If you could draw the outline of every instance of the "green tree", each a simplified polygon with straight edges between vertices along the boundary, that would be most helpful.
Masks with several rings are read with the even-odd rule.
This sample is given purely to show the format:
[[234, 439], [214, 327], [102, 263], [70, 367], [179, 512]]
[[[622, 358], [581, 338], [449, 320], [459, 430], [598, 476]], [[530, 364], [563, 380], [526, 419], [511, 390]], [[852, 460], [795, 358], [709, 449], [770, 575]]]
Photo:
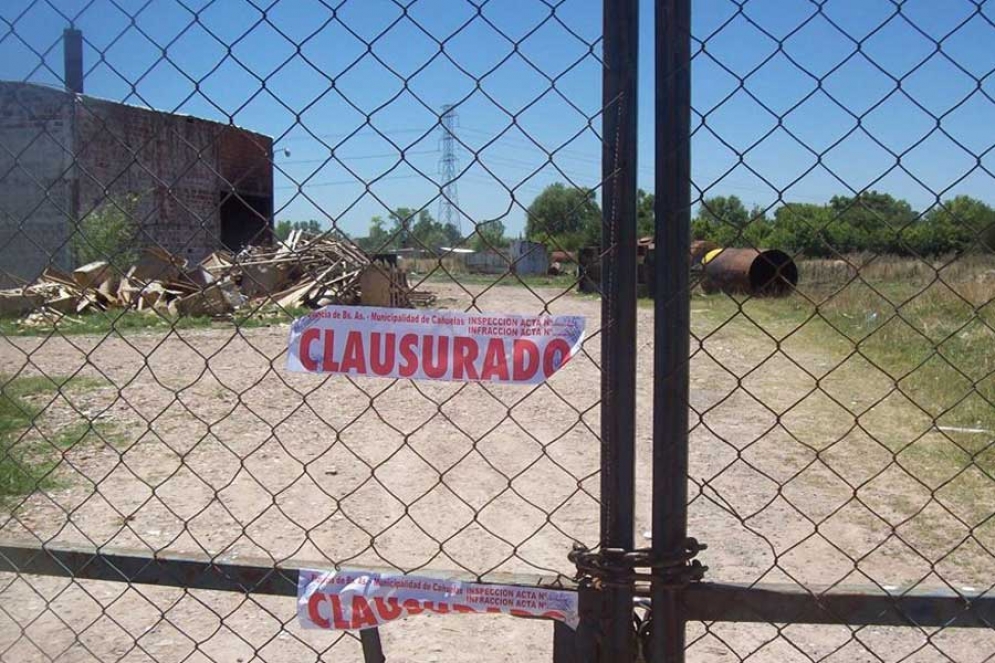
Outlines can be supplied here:
[[388, 228], [384, 219], [380, 216], [374, 216], [371, 220], [369, 231], [367, 237], [357, 239], [357, 244], [365, 251], [369, 253], [391, 252], [399, 248], [400, 242], [400, 238], [395, 232], [395, 228]]
[[120, 272], [124, 272], [138, 260], [138, 226], [135, 220], [135, 216], [138, 204], [138, 196], [131, 195], [119, 198], [105, 200], [101, 205], [79, 220], [71, 242], [73, 252], [77, 264], [81, 265], [97, 261], [106, 261]]
[[483, 251], [494, 248], [499, 248], [507, 246], [509, 241], [505, 236], [506, 229], [504, 223], [499, 219], [493, 219], [493, 220], [482, 222], [476, 225], [472, 247], [477, 251]]
[[988, 251], [995, 251], [995, 209], [981, 201], [965, 195], [960, 195], [934, 207], [903, 235], [910, 247], [919, 255], [931, 255], [980, 249]]
[[693, 239], [713, 241], [724, 247], [742, 246], [747, 244], [744, 232], [751, 220], [751, 214], [738, 196], [714, 196], [703, 200], [696, 216], [693, 220], [691, 230]]
[[280, 220], [275, 223], [274, 233], [277, 238], [282, 241], [288, 238], [292, 229], [292, 223], [288, 220]]
[[639, 238], [646, 237], [652, 237], [655, 233], [655, 197], [653, 193], [648, 193], [642, 189], [638, 189], [637, 194], [637, 230]]
[[443, 246], [457, 246], [462, 240], [460, 232], [453, 224], [444, 224], [435, 220], [427, 209], [417, 210], [405, 207], [399, 207], [389, 213], [394, 225], [393, 231], [398, 235], [400, 247], [430, 250], [435, 250]]
[[703, 203], [691, 226], [695, 239], [709, 239], [725, 246], [771, 247], [815, 257], [826, 257], [865, 251], [880, 254], [913, 255], [925, 256], [972, 250], [995, 251], [995, 209], [984, 202], [967, 196], [958, 196], [935, 206], [925, 214], [918, 214], [907, 201], [876, 191], [868, 191], [855, 196], [835, 196], [824, 205], [788, 202], [776, 209], [771, 220], [760, 207], [748, 212], [736, 196], [710, 198]]
[[839, 253], [866, 251], [878, 253], [908, 253], [908, 246], [902, 246], [902, 233], [914, 223], [918, 216], [907, 202], [876, 191], [867, 191], [854, 197], [834, 196], [828, 206], [833, 218], [824, 228], [823, 234], [827, 242]]
[[318, 235], [324, 232], [319, 221], [313, 219], [306, 221], [297, 221], [281, 220], [277, 222], [274, 231], [277, 238], [282, 241], [288, 239], [292, 231], [301, 230], [312, 235]]
[[549, 242], [556, 248], [574, 250], [582, 246], [600, 244], [601, 226], [601, 210], [595, 198], [594, 191], [568, 187], [561, 183], [555, 183], [548, 186], [534, 199], [527, 212], [526, 238], [533, 241]]
[[767, 246], [795, 253], [800, 252], [813, 257], [824, 257], [832, 255], [834, 252], [821, 231], [832, 221], [833, 215], [826, 206], [807, 203], [786, 203], [776, 210], [766, 240]]

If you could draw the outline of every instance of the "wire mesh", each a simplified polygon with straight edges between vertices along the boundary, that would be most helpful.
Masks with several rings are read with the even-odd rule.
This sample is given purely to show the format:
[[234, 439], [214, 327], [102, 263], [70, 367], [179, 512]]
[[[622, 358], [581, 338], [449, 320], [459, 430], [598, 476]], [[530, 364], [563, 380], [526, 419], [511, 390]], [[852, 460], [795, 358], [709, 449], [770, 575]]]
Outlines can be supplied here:
[[[566, 555], [574, 541], [597, 543], [600, 349], [598, 300], [577, 295], [576, 247], [600, 243], [602, 118], [621, 103], [601, 108], [600, 5], [577, 2], [536, 2], [513, 7], [471, 2], [271, 2], [76, 3], [39, 0], [0, 8], [4, 82], [0, 84], [0, 274], [5, 290], [0, 376], [3, 392], [3, 501], [0, 540], [48, 546], [127, 551], [155, 557], [198, 554], [217, 560], [255, 559], [263, 565], [380, 568], [529, 584], [561, 583], [574, 575]], [[355, 634], [304, 632], [287, 598], [3, 573], [0, 577], [0, 661], [350, 660], [361, 656]], [[289, 374], [284, 368], [289, 321], [326, 303], [398, 304], [468, 312], [583, 314], [589, 338], [565, 372], [536, 387]], [[385, 633], [386, 648], [398, 657], [503, 656], [551, 647], [548, 624], [517, 620], [496, 630], [483, 621], [422, 618]], [[85, 90], [63, 91], [78, 65]], [[72, 39], [82, 39], [81, 63], [72, 60]], [[547, 210], [535, 199], [552, 185]]]
[[[275, 2], [71, 3], [37, 0], [0, 8], [3, 83], [0, 152], [0, 278], [18, 291], [4, 296], [0, 358], [4, 501], [0, 540], [263, 560], [264, 565], [370, 566], [535, 583], [558, 582], [574, 574], [566, 555], [573, 541], [597, 544], [600, 406], [599, 258], [613, 247], [597, 240], [603, 189], [601, 125], [622, 101], [606, 107], [594, 82], [602, 76], [600, 7], [590, 2]], [[782, 584], [813, 596], [857, 585], [870, 596], [941, 590], [964, 596], [992, 593], [993, 517], [995, 223], [991, 137], [994, 8], [990, 1], [695, 0], [692, 4], [692, 232], [691, 351], [690, 533], [708, 544], [709, 579], [755, 586]], [[0, 577], [0, 661], [344, 660], [361, 656], [355, 636], [300, 631], [286, 598], [5, 574]], [[408, 282], [387, 294], [449, 310], [583, 314], [592, 333], [568, 371], [535, 388], [288, 375], [283, 369], [286, 325], [306, 307], [363, 293], [341, 285], [367, 269], [395, 280], [397, 258]], [[826, 625], [775, 622], [758, 602], [754, 623], [692, 622], [687, 634], [689, 660], [986, 661], [995, 654], [991, 630], [924, 627], [902, 607], [909, 626]], [[423, 618], [385, 628], [386, 649], [400, 657], [481, 660], [548, 651], [550, 639], [541, 623]], [[648, 308], [639, 308], [636, 535], [650, 529], [653, 320]], [[149, 287], [176, 271], [171, 259], [125, 280], [141, 246], [157, 246], [193, 266], [217, 249], [230, 249], [204, 269], [237, 267], [239, 288], [218, 293], [204, 275], [192, 290]], [[71, 24], [82, 32], [85, 95], [63, 94], [62, 36], [50, 30]], [[59, 278], [84, 291], [71, 269], [103, 257], [118, 289], [63, 298]], [[541, 242], [560, 276], [535, 275], [533, 245], [503, 246], [517, 231]], [[649, 295], [652, 261], [666, 259], [666, 247], [640, 246], [640, 291]], [[276, 246], [274, 234], [294, 246], [278, 268], [248, 245]], [[640, 234], [652, 234], [652, 197], [645, 195], [637, 207]], [[321, 283], [303, 294], [286, 287], [290, 274]], [[49, 267], [50, 292], [23, 289]], [[735, 256], [732, 249], [778, 249], [781, 255]]]
[[[746, 2], [692, 4], [692, 145], [693, 237], [697, 244], [692, 310], [690, 532], [709, 544], [710, 579], [754, 585], [779, 584], [817, 596], [846, 587], [861, 586], [868, 596], [904, 596], [916, 590], [962, 595], [965, 611], [974, 595], [992, 590], [993, 445], [995, 436], [992, 348], [995, 217], [991, 204], [991, 139], [975, 122], [992, 113], [991, 55], [977, 47], [993, 37], [995, 9], [990, 2]], [[991, 630], [924, 627], [906, 610], [907, 628], [847, 625], [848, 610], [832, 612], [838, 627], [775, 622], [758, 602], [754, 624], [696, 623], [688, 627], [688, 660], [983, 661], [994, 654]]]

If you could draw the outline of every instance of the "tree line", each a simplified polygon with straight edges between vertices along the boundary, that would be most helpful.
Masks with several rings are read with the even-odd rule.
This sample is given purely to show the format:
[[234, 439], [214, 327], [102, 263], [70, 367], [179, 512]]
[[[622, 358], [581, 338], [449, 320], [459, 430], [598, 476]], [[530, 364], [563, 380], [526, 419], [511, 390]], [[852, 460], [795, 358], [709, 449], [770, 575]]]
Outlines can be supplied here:
[[[902, 255], [938, 255], [982, 248], [995, 251], [995, 209], [981, 200], [962, 195], [938, 203], [925, 212], [917, 211], [906, 201], [875, 190], [852, 196], [835, 196], [824, 204], [788, 202], [773, 209], [755, 207], [749, 210], [737, 196], [706, 197], [700, 203], [691, 224], [692, 239], [712, 241], [723, 247], [777, 248], [794, 253], [820, 257], [859, 252]], [[602, 224], [601, 210], [592, 191], [553, 184], [546, 188], [529, 207], [526, 231], [526, 238], [570, 250], [583, 246], [599, 244]], [[654, 232], [654, 194], [639, 190], [636, 202], [638, 236], [652, 236]]]
[[982, 201], [963, 194], [939, 203], [924, 213], [917, 211], [906, 201], [881, 192], [871, 191], [854, 196], [834, 196], [826, 204], [786, 203], [771, 212], [760, 208], [747, 209], [737, 196], [718, 196], [704, 199], [692, 223], [693, 239], [709, 240], [726, 247], [754, 247], [777, 248], [814, 257], [823, 257], [858, 252], [912, 256], [939, 255], [985, 247], [995, 251], [995, 209]]
[[[352, 239], [358, 246], [369, 253], [393, 252], [402, 249], [436, 250], [442, 247], [467, 247], [476, 250], [484, 250], [491, 247], [498, 248], [508, 245], [503, 222], [499, 219], [477, 224], [469, 238], [465, 238], [455, 225], [437, 221], [427, 209], [418, 210], [406, 207], [400, 207], [389, 212], [386, 218], [377, 215], [372, 218], [366, 236]], [[302, 230], [312, 234], [321, 234], [325, 231], [317, 220], [312, 219], [305, 222], [284, 220], [277, 222], [274, 229], [275, 236], [281, 240], [287, 239], [293, 230]], [[342, 236], [338, 231], [333, 231], [333, 235]]]
[[[937, 255], [985, 247], [995, 252], [995, 209], [983, 201], [964, 195], [942, 201], [925, 212], [917, 211], [906, 201], [875, 190], [852, 196], [835, 196], [824, 204], [786, 202], [774, 208], [748, 207], [736, 196], [716, 196], [703, 198], [691, 223], [692, 239], [712, 241], [724, 247], [776, 248], [817, 258], [856, 252], [903, 255]], [[399, 207], [385, 217], [372, 217], [367, 236], [354, 240], [368, 252], [387, 252], [407, 248], [434, 250], [444, 246], [464, 246], [478, 251], [507, 246], [506, 228], [500, 219], [479, 223], [464, 237], [456, 226], [437, 221], [428, 210]], [[544, 243], [551, 249], [573, 250], [601, 244], [602, 212], [594, 191], [554, 182], [538, 194], [527, 209], [525, 239]], [[637, 224], [639, 236], [654, 235], [654, 194], [639, 190], [637, 201]], [[317, 222], [279, 222], [275, 233], [282, 238], [295, 228], [317, 231]]]

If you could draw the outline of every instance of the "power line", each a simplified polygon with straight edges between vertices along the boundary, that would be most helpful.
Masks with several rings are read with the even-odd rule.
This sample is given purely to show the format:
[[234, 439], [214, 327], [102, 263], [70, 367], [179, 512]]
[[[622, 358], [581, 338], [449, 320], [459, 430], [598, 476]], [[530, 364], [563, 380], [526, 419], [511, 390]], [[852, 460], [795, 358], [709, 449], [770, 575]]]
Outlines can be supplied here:
[[[506, 141], [520, 144], [520, 149], [535, 150], [544, 150], [544, 148], [529, 140], [520, 136], [508, 135], [500, 135], [500, 130], [498, 133], [473, 128], [461, 127], [462, 130], [492, 139], [498, 141], [494, 144], [500, 147], [511, 147], [499, 145], [501, 142]], [[554, 159], [561, 156], [600, 165], [601, 161], [599, 156], [595, 153], [589, 153], [574, 149], [562, 148], [549, 151], [549, 153], [553, 155]], [[494, 149], [493, 144], [490, 149]]]
[[309, 134], [298, 136], [292, 136], [279, 138], [275, 143], [280, 143], [294, 141], [322, 139], [345, 138], [358, 135], [365, 132], [374, 131], [379, 134], [387, 135], [396, 134], [424, 133], [426, 134], [431, 132], [431, 128], [395, 128], [391, 129], [383, 128], [377, 128], [370, 125], [366, 125], [355, 131], [344, 133]]
[[333, 186], [348, 185], [352, 184], [366, 187], [383, 181], [420, 178], [424, 179], [423, 175], [413, 174], [408, 174], [377, 178], [375, 182], [367, 182], [359, 179], [341, 180], [334, 180], [319, 182], [308, 182], [301, 184], [282, 185], [273, 187], [276, 190], [282, 190], [293, 189], [302, 190], [306, 188], [311, 188]]
[[[347, 156], [330, 156], [322, 158], [281, 161], [279, 165], [284, 165], [314, 163], [319, 163], [329, 161], [334, 161], [347, 162], [355, 160], [364, 160], [382, 158], [398, 157], [402, 156], [400, 152], [393, 152], [393, 153]], [[408, 151], [404, 152], [404, 156], [413, 155], [437, 154], [437, 150], [420, 150], [418, 151]]]

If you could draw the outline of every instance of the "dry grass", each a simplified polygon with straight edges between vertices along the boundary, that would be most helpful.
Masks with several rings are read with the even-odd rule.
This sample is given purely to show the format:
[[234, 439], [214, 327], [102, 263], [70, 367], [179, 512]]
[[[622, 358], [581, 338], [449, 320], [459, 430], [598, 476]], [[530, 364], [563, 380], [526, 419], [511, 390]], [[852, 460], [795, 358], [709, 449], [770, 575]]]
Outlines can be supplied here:
[[[755, 376], [785, 371], [781, 388], [758, 394], [763, 403], [789, 403], [789, 409], [781, 415], [790, 426], [805, 412], [805, 435], [816, 440], [811, 449], [829, 460], [850, 444], [872, 464], [875, 458], [887, 458], [895, 482], [908, 481], [917, 497], [894, 495], [892, 519], [903, 535], [934, 552], [954, 548], [964, 522], [974, 527], [973, 534], [985, 540], [995, 534], [990, 495], [995, 482], [995, 259], [974, 256], [932, 265], [893, 258], [850, 262], [867, 265], [856, 279], [845, 265], [813, 260], [802, 265], [803, 282], [797, 294], [782, 299], [735, 298], [724, 295], [696, 295], [692, 301], [692, 330], [705, 351], [722, 359], [731, 346], [738, 353], [751, 342], [762, 344], [771, 354], [746, 363], [745, 389], [755, 389]], [[990, 555], [958, 557], [959, 572], [983, 577], [992, 563]], [[807, 372], [808, 379], [801, 377], [799, 366]]]
[[[819, 348], [840, 362], [836, 374], [850, 372], [872, 384], [875, 380], [891, 385], [891, 396], [881, 405], [863, 394], [860, 379], [854, 379], [848, 387], [855, 412], [874, 418], [890, 407], [887, 417], [896, 434], [886, 445], [896, 454], [913, 444], [917, 462], [936, 471], [953, 472], [973, 465], [995, 475], [995, 302], [995, 257], [971, 256], [932, 263], [889, 257], [871, 259], [854, 255], [846, 261], [807, 261], [800, 264], [802, 275], [798, 294], [782, 299], [733, 298], [723, 295], [696, 297], [692, 307], [706, 314], [694, 319], [695, 334], [702, 339], [723, 325], [744, 334], [769, 334], [780, 341], [785, 352], [804, 347]], [[931, 444], [919, 441], [922, 421], [930, 421], [952, 444]], [[851, 265], [862, 265], [857, 279]], [[828, 384], [836, 377], [832, 373], [825, 379]]]
[[895, 256], [862, 253], [845, 256], [836, 260], [799, 260], [800, 286], [803, 292], [824, 290], [833, 286], [841, 286], [856, 280], [872, 283], [905, 283], [922, 287], [939, 280], [951, 283], [961, 283], [995, 278], [995, 254], [970, 254], [958, 257], [951, 255], [927, 259], [912, 259]]

